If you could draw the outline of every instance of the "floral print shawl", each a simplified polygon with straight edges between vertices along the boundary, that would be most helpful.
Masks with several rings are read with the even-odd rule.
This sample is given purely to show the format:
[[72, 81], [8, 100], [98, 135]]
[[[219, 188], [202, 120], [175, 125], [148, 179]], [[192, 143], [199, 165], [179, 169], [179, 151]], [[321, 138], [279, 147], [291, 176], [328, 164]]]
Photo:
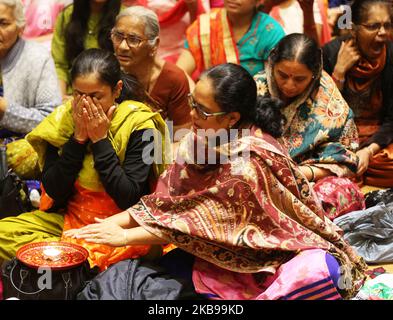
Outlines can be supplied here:
[[[358, 159], [354, 151], [358, 148], [358, 135], [354, 120], [354, 115], [331, 78], [324, 70], [320, 73], [303, 94], [282, 109], [287, 121], [285, 127], [282, 141], [289, 151], [292, 158], [299, 164], [309, 164], [329, 170], [338, 177], [349, 176], [356, 172]], [[259, 95], [265, 95], [279, 98], [279, 91], [272, 74], [272, 66], [268, 65], [265, 72], [259, 73], [253, 77], [256, 81]], [[316, 85], [319, 79], [321, 84]]]
[[228, 163], [203, 165], [192, 163], [186, 153], [193, 148], [187, 145], [187, 135], [180, 144], [177, 161], [168, 168], [160, 178], [155, 193], [142, 197], [140, 202], [128, 210], [131, 216], [148, 231], [208, 262], [227, 270], [243, 273], [254, 273], [261, 272], [274, 273], [280, 265], [288, 261], [301, 251], [313, 248], [320, 248], [332, 253], [349, 273], [353, 284], [363, 280], [364, 263], [341, 237], [341, 230], [326, 218], [306, 179], [284, 149], [273, 137], [252, 126], [251, 134], [221, 146], [215, 151], [221, 154], [241, 154], [241, 150], [250, 150], [250, 156], [246, 161], [244, 157], [231, 157]]

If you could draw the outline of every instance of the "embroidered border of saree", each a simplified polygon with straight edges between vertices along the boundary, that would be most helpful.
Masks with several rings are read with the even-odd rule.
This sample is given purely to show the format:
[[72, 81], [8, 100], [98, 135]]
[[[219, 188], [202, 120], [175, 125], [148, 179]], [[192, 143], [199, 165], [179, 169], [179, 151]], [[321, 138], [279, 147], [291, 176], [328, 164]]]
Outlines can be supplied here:
[[196, 62], [198, 72], [200, 72], [212, 66], [224, 63], [230, 63], [240, 64], [239, 54], [227, 16], [225, 9], [216, 9], [207, 14], [201, 15], [198, 19], [187, 31], [187, 37], [190, 50], [192, 53]]

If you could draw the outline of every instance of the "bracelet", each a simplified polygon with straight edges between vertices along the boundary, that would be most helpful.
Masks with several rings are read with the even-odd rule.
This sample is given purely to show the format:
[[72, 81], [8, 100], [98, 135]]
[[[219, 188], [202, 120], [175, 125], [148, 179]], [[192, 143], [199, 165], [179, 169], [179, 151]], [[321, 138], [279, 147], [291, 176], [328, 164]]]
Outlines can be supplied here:
[[73, 136], [73, 140], [77, 143], [81, 145], [82, 145], [86, 144], [87, 140], [85, 141], [79, 140], [74, 137]]
[[311, 177], [310, 182], [314, 181], [315, 177], [314, 171], [312, 167], [313, 166], [307, 165], [306, 166], [310, 169], [311, 173]]
[[123, 229], [124, 244], [124, 246], [126, 246], [128, 242], [127, 237], [127, 230], [125, 229]]
[[345, 82], [345, 77], [344, 79], [340, 79], [336, 78], [332, 73], [331, 77], [334, 81], [335, 82], [339, 82], [337, 83], [344, 84]]
[[369, 144], [366, 148], [369, 152], [371, 155], [369, 156], [370, 158], [374, 156], [374, 152], [370, 146]]

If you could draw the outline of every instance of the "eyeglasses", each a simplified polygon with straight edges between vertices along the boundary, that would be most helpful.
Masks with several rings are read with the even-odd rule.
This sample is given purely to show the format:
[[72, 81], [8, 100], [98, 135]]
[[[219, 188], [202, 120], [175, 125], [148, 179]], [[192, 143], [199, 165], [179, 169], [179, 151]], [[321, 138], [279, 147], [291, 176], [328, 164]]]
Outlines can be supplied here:
[[188, 94], [188, 100], [189, 104], [192, 109], [196, 109], [198, 116], [204, 120], [205, 120], [209, 117], [223, 115], [228, 113], [226, 112], [220, 112], [208, 113], [201, 109], [201, 105], [196, 102], [195, 101], [193, 97], [190, 92], [190, 94]]
[[149, 39], [141, 38], [139, 37], [134, 35], [130, 35], [124, 34], [115, 30], [112, 30], [111, 33], [111, 38], [114, 43], [119, 44], [124, 40], [126, 40], [126, 42], [129, 47], [138, 48], [142, 43], [142, 42], [147, 40]]
[[386, 31], [390, 31], [392, 28], [392, 24], [391, 22], [387, 22], [385, 23], [381, 23], [363, 24], [360, 25], [364, 26], [368, 31], [373, 32], [378, 32], [383, 27]]

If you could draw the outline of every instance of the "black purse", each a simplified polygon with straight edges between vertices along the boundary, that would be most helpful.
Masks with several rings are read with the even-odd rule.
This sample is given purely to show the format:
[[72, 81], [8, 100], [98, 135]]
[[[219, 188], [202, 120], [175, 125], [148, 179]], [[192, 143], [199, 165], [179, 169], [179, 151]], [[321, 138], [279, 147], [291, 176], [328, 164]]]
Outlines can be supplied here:
[[25, 265], [16, 258], [14, 258], [9, 261], [4, 262], [2, 270], [3, 292], [4, 299], [15, 297], [21, 300], [71, 300], [75, 299], [77, 294], [86, 286], [86, 284], [98, 274], [98, 267], [91, 269], [87, 260], [81, 265], [63, 270], [52, 270], [49, 274], [45, 274], [45, 269], [41, 270], [32, 268]]
[[29, 196], [28, 189], [24, 181], [22, 181], [13, 171], [8, 171], [3, 179], [0, 180], [0, 219], [11, 216], [16, 216], [22, 213], [31, 211], [33, 208], [30, 201]]

